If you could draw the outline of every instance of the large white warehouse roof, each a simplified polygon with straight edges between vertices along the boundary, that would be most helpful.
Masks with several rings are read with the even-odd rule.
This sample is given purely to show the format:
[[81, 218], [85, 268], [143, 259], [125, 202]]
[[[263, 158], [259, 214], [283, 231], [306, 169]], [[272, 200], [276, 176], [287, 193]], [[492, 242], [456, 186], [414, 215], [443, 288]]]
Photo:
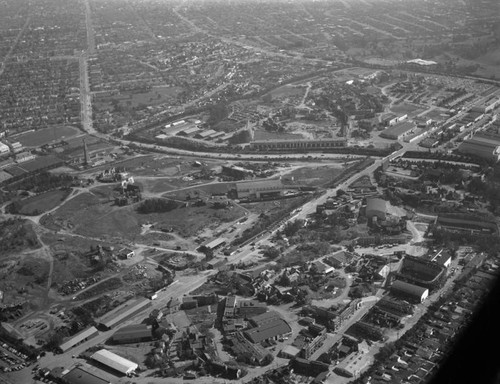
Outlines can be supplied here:
[[94, 360], [111, 368], [124, 374], [128, 374], [134, 371], [138, 368], [138, 364], [126, 359], [111, 352], [105, 349], [101, 349], [93, 354], [91, 357]]

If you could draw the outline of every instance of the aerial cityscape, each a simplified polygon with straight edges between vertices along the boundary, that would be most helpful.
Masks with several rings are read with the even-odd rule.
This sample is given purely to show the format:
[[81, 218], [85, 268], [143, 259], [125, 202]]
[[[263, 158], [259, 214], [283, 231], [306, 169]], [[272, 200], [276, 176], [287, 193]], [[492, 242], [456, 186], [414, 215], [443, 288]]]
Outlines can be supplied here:
[[[491, 347], [459, 347], [485, 308], [499, 305], [494, 294], [500, 273], [500, 8], [499, 0], [0, 0], [0, 384], [60, 383], [67, 384], [243, 383], [248, 384], [397, 384], [454, 383], [489, 383], [495, 377], [463, 376], [489, 366], [498, 370], [498, 339], [492, 334], [482, 341]], [[477, 358], [467, 361], [463, 349]], [[442, 372], [455, 363], [454, 373]]]

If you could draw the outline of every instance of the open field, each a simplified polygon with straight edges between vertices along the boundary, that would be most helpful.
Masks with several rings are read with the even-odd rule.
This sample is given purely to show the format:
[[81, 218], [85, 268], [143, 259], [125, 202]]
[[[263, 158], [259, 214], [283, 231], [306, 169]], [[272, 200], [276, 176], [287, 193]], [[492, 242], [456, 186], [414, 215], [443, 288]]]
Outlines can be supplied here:
[[275, 89], [269, 93], [272, 95], [273, 99], [276, 98], [294, 96], [303, 96], [305, 92], [306, 88], [305, 86], [301, 86], [285, 85], [285, 86]]
[[243, 209], [236, 206], [226, 209], [215, 209], [208, 206], [181, 208], [177, 208], [167, 213], [138, 214], [135, 210], [135, 206], [118, 207], [109, 202], [107, 198], [100, 198], [94, 194], [84, 193], [66, 203], [51, 215], [44, 218], [44, 225], [52, 229], [65, 229], [80, 235], [103, 239], [104, 240], [121, 242], [126, 241], [138, 241], [150, 240], [151, 236], [145, 237], [141, 235], [141, 224], [156, 223], [155, 228], [173, 231], [185, 237], [194, 236], [200, 231], [209, 228], [216, 228], [220, 223], [233, 221], [245, 215]]
[[128, 108], [135, 108], [142, 105], [146, 105], [148, 106], [161, 104], [167, 102], [178, 95], [184, 89], [181, 87], [169, 87], [164, 86], [160, 87], [153, 87], [150, 91], [141, 93], [126, 93], [118, 96], [114, 96], [99, 102], [102, 104], [107, 104], [113, 101], [118, 102], [120, 106]]
[[64, 201], [71, 192], [71, 190], [61, 190], [57, 190], [49, 191], [36, 196], [31, 197], [24, 199], [20, 202], [20, 206], [19, 213], [25, 215], [38, 215], [54, 208]]
[[80, 132], [77, 128], [65, 126], [47, 128], [40, 130], [32, 132], [25, 133], [15, 137], [16, 141], [18, 141], [25, 146], [30, 147], [35, 147], [39, 146], [64, 139], [70, 138], [75, 136]]
[[338, 167], [327, 166], [311, 167], [305, 167], [294, 170], [286, 174], [285, 178], [290, 179], [293, 177], [294, 182], [298, 184], [309, 186], [321, 186], [329, 183], [342, 172], [342, 165], [339, 164]]
[[395, 104], [391, 107], [391, 111], [395, 113], [402, 114], [408, 114], [411, 118], [411, 116], [415, 116], [420, 113], [424, 111], [424, 109], [414, 105], [406, 103], [402, 103], [400, 104]]

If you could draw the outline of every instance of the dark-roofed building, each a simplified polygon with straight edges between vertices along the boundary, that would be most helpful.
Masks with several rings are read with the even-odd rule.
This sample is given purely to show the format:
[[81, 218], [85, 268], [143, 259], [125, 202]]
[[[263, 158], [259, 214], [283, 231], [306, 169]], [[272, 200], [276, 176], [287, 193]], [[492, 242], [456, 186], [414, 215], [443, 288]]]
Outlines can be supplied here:
[[462, 144], [458, 147], [458, 152], [462, 154], [467, 154], [472, 155], [486, 159], [491, 160], [498, 161], [500, 158], [500, 135], [494, 134], [479, 133], [469, 139], [464, 140]]
[[412, 122], [402, 122], [391, 127], [381, 132], [380, 136], [384, 138], [395, 140], [401, 140], [410, 135], [414, 132], [416, 128], [416, 124]]
[[67, 384], [111, 384], [110, 381], [106, 380], [87, 371], [80, 367], [76, 367], [61, 377], [61, 382]]
[[210, 242], [206, 244], [199, 248], [201, 248], [207, 250], [213, 251], [223, 246], [227, 243], [227, 239], [225, 238], [217, 238], [219, 239], [215, 239]]
[[59, 349], [63, 352], [65, 352], [78, 344], [87, 340], [93, 337], [98, 334], [98, 330], [93, 326], [90, 327], [78, 333], [59, 346]]
[[267, 312], [267, 304], [263, 303], [256, 300], [244, 300], [242, 301], [238, 301], [238, 316], [245, 318], [250, 318], [254, 316], [262, 314]]
[[451, 256], [446, 250], [442, 249], [441, 250], [433, 255], [430, 255], [430, 260], [435, 262], [438, 264], [443, 266], [447, 268], [451, 265]]
[[151, 306], [150, 300], [146, 299], [139, 299], [135, 300], [130, 300], [114, 309], [103, 316], [97, 321], [103, 328], [109, 329], [119, 324], [127, 319], [132, 316], [142, 311]]
[[145, 324], [138, 324], [136, 325], [132, 325], [126, 326], [120, 329], [114, 333], [111, 339], [113, 343], [118, 344], [125, 344], [143, 342], [151, 341], [153, 338], [152, 334], [152, 330]]
[[379, 220], [385, 220], [387, 213], [387, 203], [385, 200], [378, 198], [368, 198], [366, 208], [366, 217], [371, 221], [375, 216]]
[[400, 280], [393, 281], [391, 288], [391, 293], [397, 296], [400, 296], [411, 301], [421, 303], [427, 298], [429, 294], [429, 289], [412, 284], [404, 282]]
[[275, 340], [291, 333], [291, 328], [276, 312], [270, 311], [254, 317], [250, 319], [250, 323], [255, 327], [244, 331], [245, 336], [253, 343], [259, 343], [270, 340]]

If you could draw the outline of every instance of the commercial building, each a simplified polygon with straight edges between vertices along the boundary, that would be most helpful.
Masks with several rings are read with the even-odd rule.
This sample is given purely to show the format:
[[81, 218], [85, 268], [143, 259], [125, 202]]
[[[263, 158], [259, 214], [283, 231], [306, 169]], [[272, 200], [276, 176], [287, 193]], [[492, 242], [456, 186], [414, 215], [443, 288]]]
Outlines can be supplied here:
[[471, 138], [466, 140], [459, 146], [458, 151], [459, 153], [464, 154], [477, 156], [489, 160], [498, 161], [500, 158], [500, 135], [492, 134], [479, 133]]
[[129, 375], [133, 372], [138, 368], [138, 364], [124, 358], [109, 351], [105, 349], [101, 349], [93, 354], [90, 358], [108, 367], [125, 375]]
[[500, 106], [500, 101], [497, 97], [493, 97], [487, 101], [483, 104], [474, 106], [471, 109], [471, 111], [483, 113], [488, 113]]
[[60, 345], [59, 348], [62, 352], [65, 352], [78, 344], [87, 340], [97, 335], [98, 334], [98, 330], [93, 326], [90, 327], [78, 333], [65, 342]]
[[439, 215], [436, 220], [436, 224], [438, 228], [443, 229], [450, 232], [463, 233], [491, 235], [498, 236], [498, 228], [495, 222], [491, 221], [483, 220], [479, 218], [473, 216], [465, 217], [456, 217], [445, 215]]
[[150, 300], [146, 299], [138, 299], [134, 300], [130, 300], [114, 309], [102, 317], [97, 321], [103, 328], [109, 329], [119, 324], [127, 319], [132, 316], [148, 308], [151, 304]]
[[258, 150], [288, 150], [292, 149], [305, 150], [319, 150], [346, 147], [347, 145], [347, 140], [343, 139], [329, 139], [307, 140], [303, 139], [301, 140], [257, 140], [250, 142], [250, 148]]
[[262, 314], [267, 312], [267, 304], [263, 303], [256, 300], [241, 300], [243, 301], [238, 301], [237, 306], [237, 314], [241, 317], [246, 318], [250, 318], [254, 316]]
[[407, 119], [408, 118], [408, 114], [398, 115], [392, 113], [387, 115], [382, 118], [382, 124], [392, 126]]
[[152, 332], [151, 328], [144, 324], [137, 324], [124, 327], [120, 329], [112, 335], [111, 341], [116, 344], [125, 344], [143, 342], [151, 341], [153, 339]]
[[5, 144], [1, 142], [0, 143], [0, 154], [9, 152], [10, 150], [9, 146], [8, 146]]
[[61, 377], [61, 382], [65, 384], [111, 384], [111, 382], [93, 374], [87, 371], [80, 367], [75, 367]]
[[213, 251], [223, 246], [227, 243], [227, 239], [225, 238], [219, 238], [214, 240], [202, 246], [205, 248], [205, 249]]
[[276, 312], [272, 311], [250, 318], [250, 323], [255, 327], [248, 330], [244, 331], [244, 335], [253, 343], [260, 343], [264, 341], [275, 340], [291, 333], [291, 328]]
[[236, 303], [236, 296], [228, 296], [226, 299], [225, 303], [224, 316], [226, 318], [231, 318], [235, 317]]
[[368, 198], [366, 208], [366, 217], [371, 221], [375, 216], [379, 220], [385, 220], [387, 215], [387, 203], [385, 200], [378, 198]]
[[393, 281], [391, 288], [391, 293], [397, 296], [401, 296], [411, 301], [421, 303], [427, 298], [429, 294], [429, 289], [412, 284], [404, 282], [400, 280]]
[[201, 131], [199, 128], [195, 127], [191, 127], [178, 132], [177, 135], [180, 136], [192, 136], [196, 134]]
[[269, 196], [279, 196], [283, 195], [283, 191], [287, 188], [282, 184], [281, 180], [277, 179], [278, 180], [267, 180], [253, 181], [241, 182], [236, 184], [236, 190], [238, 199], [251, 197], [254, 198], [259, 198]]
[[395, 140], [402, 140], [406, 137], [410, 135], [414, 132], [416, 128], [416, 124], [412, 122], [402, 122], [384, 130], [381, 132], [380, 136], [384, 138]]
[[429, 260], [436, 262], [436, 263], [445, 267], [448, 268], [451, 264], [452, 259], [450, 254], [446, 251], [446, 250], [442, 249], [435, 253], [436, 254], [431, 254], [429, 258]]
[[198, 139], [207, 139], [211, 137], [213, 135], [217, 133], [217, 131], [210, 129], [208, 130], [207, 130], [197, 133], [194, 137]]

